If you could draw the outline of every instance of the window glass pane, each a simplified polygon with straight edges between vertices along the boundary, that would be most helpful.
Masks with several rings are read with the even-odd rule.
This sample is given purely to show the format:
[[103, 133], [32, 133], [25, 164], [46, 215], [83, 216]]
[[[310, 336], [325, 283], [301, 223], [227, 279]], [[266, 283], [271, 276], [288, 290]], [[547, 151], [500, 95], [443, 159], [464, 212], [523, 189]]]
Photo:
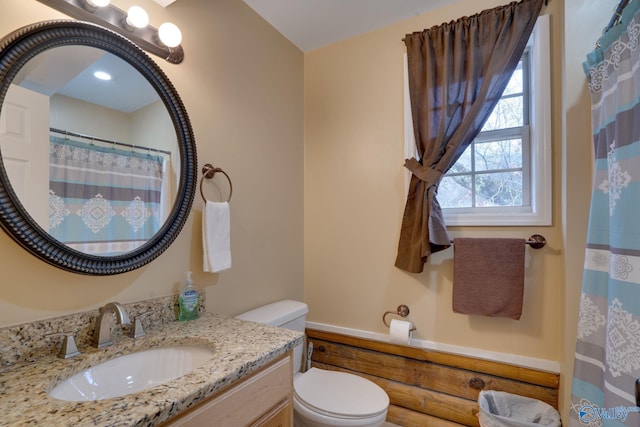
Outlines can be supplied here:
[[471, 175], [461, 175], [459, 176], [444, 176], [439, 185], [437, 198], [442, 208], [449, 208], [472, 207]]
[[471, 150], [468, 146], [467, 148], [452, 167], [447, 172], [447, 174], [464, 173], [471, 172], [472, 168]]
[[522, 139], [512, 139], [510, 140], [504, 140], [478, 143], [480, 142], [474, 142], [475, 156], [475, 171], [484, 171], [504, 169], [522, 168]]
[[494, 109], [484, 125], [481, 131], [485, 131], [517, 127], [523, 126], [524, 121], [523, 96], [513, 96], [515, 97], [502, 98], [496, 105]]
[[[485, 226], [550, 224], [550, 157], [548, 148], [550, 131], [549, 106], [550, 90], [546, 76], [550, 75], [548, 49], [535, 49], [537, 43], [547, 46], [549, 42], [548, 16], [540, 17], [531, 41], [532, 45], [528, 46], [481, 131], [472, 144], [441, 180], [438, 190], [438, 199], [448, 224], [459, 226]], [[535, 91], [536, 97], [530, 96]]]
[[522, 206], [522, 172], [504, 172], [498, 173], [482, 174], [476, 175], [476, 205], [479, 207], [502, 206]]
[[510, 80], [504, 92], [503, 91], [503, 96], [523, 93], [523, 72], [522, 61], [520, 61], [517, 68], [514, 71]]

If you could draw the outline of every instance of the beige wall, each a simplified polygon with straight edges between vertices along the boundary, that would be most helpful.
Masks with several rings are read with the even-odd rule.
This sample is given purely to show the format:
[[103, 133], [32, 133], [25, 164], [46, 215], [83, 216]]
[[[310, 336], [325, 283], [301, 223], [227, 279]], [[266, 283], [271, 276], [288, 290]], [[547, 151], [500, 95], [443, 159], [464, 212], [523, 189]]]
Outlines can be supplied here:
[[[132, 124], [131, 116], [127, 113], [100, 106], [63, 95], [55, 94], [49, 98], [50, 111], [49, 116], [49, 125], [60, 130], [71, 130], [81, 134], [98, 136], [104, 138], [132, 144], [131, 130]], [[48, 147], [48, 141], [41, 141], [44, 147]]]
[[553, 225], [549, 227], [498, 228], [484, 227], [450, 227], [452, 236], [526, 237], [534, 233], [545, 234], [549, 246], [539, 251], [528, 250], [524, 312], [521, 320], [489, 319], [453, 314], [451, 307], [452, 250], [432, 256], [423, 273], [417, 275], [401, 272], [393, 266], [404, 203], [402, 61], [403, 35], [505, 3], [491, 0], [476, 1], [464, 0], [453, 5], [356, 38], [308, 53], [305, 57], [305, 296], [310, 306], [312, 321], [382, 333], [386, 332], [381, 320], [381, 313], [403, 303], [411, 307], [411, 319], [417, 326], [417, 338], [496, 352], [503, 352], [560, 362], [562, 383], [561, 405], [564, 417], [568, 409], [591, 185], [591, 146], [589, 98], [581, 63], [606, 24], [617, 1], [552, 0], [542, 12], [551, 16], [553, 158]]
[[413, 337], [437, 342], [558, 361], [562, 356], [562, 330], [557, 326], [563, 324], [563, 267], [560, 208], [561, 135], [560, 130], [560, 32], [562, 21], [556, 16], [562, 5], [560, 1], [551, 1], [545, 13], [551, 14], [552, 37], [553, 95], [554, 206], [553, 226], [516, 228], [450, 227], [452, 237], [525, 237], [538, 232], [547, 238], [548, 246], [541, 251], [528, 250], [524, 310], [520, 321], [454, 314], [451, 308], [452, 286], [452, 249], [432, 255], [422, 274], [410, 274], [393, 267], [404, 206], [403, 63], [404, 45], [401, 40], [405, 34], [505, 3], [499, 0], [468, 0], [353, 39], [305, 54], [305, 297], [310, 306], [310, 320], [378, 332], [386, 332], [380, 315], [400, 304], [408, 304], [417, 330]]
[[[504, 3], [500, 0], [469, 0], [303, 55], [239, 0], [196, 1], [182, 0], [164, 10], [149, 0], [138, 1], [150, 11], [154, 25], [170, 19], [184, 29], [185, 63], [173, 66], [155, 58], [176, 86], [190, 114], [198, 146], [199, 166], [208, 161], [225, 169], [233, 179], [232, 224], [234, 268], [219, 275], [202, 274], [200, 234], [201, 201], [197, 196], [190, 219], [174, 244], [153, 263], [134, 272], [111, 277], [90, 277], [66, 273], [37, 260], [0, 232], [0, 326], [93, 308], [111, 300], [127, 302], [175, 292], [186, 269], [193, 270], [196, 284], [207, 289], [208, 310], [231, 314], [278, 298], [304, 298], [311, 307], [310, 321], [385, 333], [380, 314], [402, 303], [410, 305], [420, 339], [561, 361], [565, 403], [571, 373], [591, 177], [591, 146], [588, 93], [580, 64], [607, 21], [617, 0], [598, 2], [583, 0], [551, 0], [544, 13], [552, 15], [554, 214], [552, 227], [498, 228], [450, 228], [453, 236], [525, 237], [537, 232], [546, 235], [549, 245], [541, 251], [528, 250], [524, 315], [520, 321], [476, 318], [451, 313], [452, 250], [434, 255], [421, 275], [407, 274], [393, 267], [404, 201], [402, 63], [404, 34]], [[63, 17], [37, 1], [0, 0], [0, 34], [36, 21]], [[304, 263], [303, 256], [303, 167], [304, 171]], [[114, 1], [123, 10], [133, 1]]]
[[[176, 292], [186, 270], [194, 270], [194, 283], [207, 290], [207, 309], [221, 313], [234, 314], [257, 305], [283, 298], [303, 299], [303, 54], [240, 0], [218, 0], [211, 2], [181, 0], [165, 10], [150, 0], [138, 0], [149, 11], [153, 26], [170, 20], [183, 30], [185, 60], [181, 65], [174, 65], [153, 57], [173, 82], [188, 110], [196, 138], [199, 168], [207, 161], [226, 170], [233, 180], [234, 192], [231, 205], [233, 269], [219, 274], [202, 273], [200, 229], [202, 201], [198, 195], [186, 225], [172, 246], [151, 264], [130, 273], [109, 277], [92, 277], [68, 273], [41, 262], [22, 249], [4, 233], [0, 232], [0, 327], [94, 308], [109, 301], [129, 302]], [[4, 34], [39, 20], [64, 18], [60, 14], [36, 1], [0, 0], [0, 34]], [[125, 10], [134, 1], [114, 0], [116, 6]], [[216, 194], [215, 185], [208, 183], [205, 189], [212, 199]]]

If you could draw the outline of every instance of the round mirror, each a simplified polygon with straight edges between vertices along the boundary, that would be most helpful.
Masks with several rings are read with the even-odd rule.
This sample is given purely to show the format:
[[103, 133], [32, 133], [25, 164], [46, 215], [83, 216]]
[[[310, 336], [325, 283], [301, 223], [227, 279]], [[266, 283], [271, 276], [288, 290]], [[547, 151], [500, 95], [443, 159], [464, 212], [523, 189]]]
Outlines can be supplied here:
[[118, 274], [138, 268], [160, 255], [174, 240], [186, 221], [195, 194], [197, 161], [194, 138], [186, 111], [175, 89], [159, 67], [137, 46], [114, 32], [92, 24], [74, 21], [48, 21], [20, 29], [0, 41], [0, 225], [15, 240], [34, 255], [65, 270], [92, 275]]

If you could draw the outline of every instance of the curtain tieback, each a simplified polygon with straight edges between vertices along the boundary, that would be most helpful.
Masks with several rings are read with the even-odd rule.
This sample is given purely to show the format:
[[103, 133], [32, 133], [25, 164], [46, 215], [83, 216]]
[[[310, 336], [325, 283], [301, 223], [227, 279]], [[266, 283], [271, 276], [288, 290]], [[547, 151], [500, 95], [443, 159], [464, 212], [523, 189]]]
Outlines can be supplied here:
[[405, 160], [404, 166], [408, 169], [417, 177], [423, 181], [425, 181], [428, 187], [436, 185], [439, 181], [442, 176], [442, 172], [436, 170], [430, 167], [425, 166], [419, 163], [419, 161], [414, 158]]

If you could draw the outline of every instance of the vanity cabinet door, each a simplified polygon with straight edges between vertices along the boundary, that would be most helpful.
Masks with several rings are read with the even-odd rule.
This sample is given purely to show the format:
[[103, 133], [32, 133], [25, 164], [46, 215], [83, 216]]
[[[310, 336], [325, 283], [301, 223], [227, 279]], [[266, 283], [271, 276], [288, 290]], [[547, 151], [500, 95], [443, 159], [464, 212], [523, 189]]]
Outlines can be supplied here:
[[293, 426], [292, 395], [292, 367], [291, 354], [287, 355], [257, 372], [241, 380], [236, 384], [205, 401], [199, 405], [178, 415], [173, 419], [168, 421], [164, 426], [179, 427], [226, 427], [259, 426], [272, 427], [276, 426], [289, 427]]
[[264, 417], [253, 424], [252, 423], [252, 427], [290, 427], [294, 424], [292, 423], [293, 415], [293, 405], [290, 401], [286, 401], [277, 407], [272, 411], [264, 416]]

